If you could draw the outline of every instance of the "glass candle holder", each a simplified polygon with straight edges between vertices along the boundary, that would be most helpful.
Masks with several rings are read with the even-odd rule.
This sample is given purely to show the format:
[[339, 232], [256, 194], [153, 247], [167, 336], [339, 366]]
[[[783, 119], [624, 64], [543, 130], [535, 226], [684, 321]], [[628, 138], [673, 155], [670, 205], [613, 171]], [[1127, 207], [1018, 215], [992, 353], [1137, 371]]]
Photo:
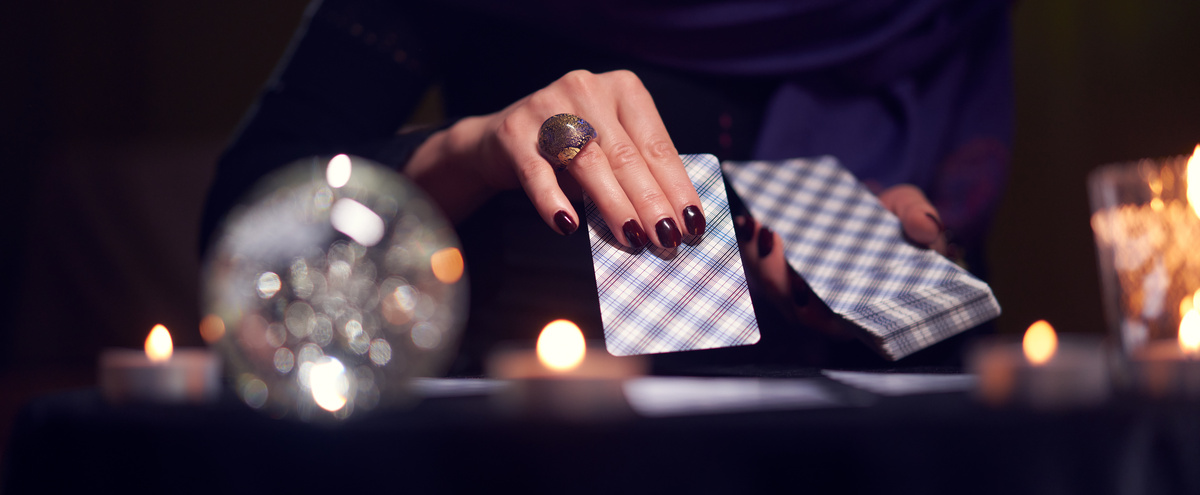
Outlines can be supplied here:
[[1196, 309], [1200, 303], [1200, 215], [1200, 180], [1188, 181], [1189, 157], [1181, 156], [1102, 166], [1091, 173], [1088, 182], [1092, 211], [1091, 222], [1096, 242], [1105, 310], [1111, 333], [1128, 358], [1168, 352], [1185, 357], [1196, 350], [1188, 348], [1191, 329], [1186, 323], [1196, 321]]

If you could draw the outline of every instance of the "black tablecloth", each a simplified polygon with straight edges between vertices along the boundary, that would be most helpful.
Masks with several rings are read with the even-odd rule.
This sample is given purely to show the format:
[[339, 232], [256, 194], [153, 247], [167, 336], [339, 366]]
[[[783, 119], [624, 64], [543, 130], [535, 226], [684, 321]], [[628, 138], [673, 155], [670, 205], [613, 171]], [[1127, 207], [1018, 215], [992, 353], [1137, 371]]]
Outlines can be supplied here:
[[408, 410], [378, 414], [334, 427], [268, 419], [230, 397], [206, 406], [108, 405], [96, 390], [81, 390], [38, 398], [23, 409], [16, 423], [7, 463], [5, 493], [128, 492], [171, 493], [394, 493], [497, 492], [710, 493], [786, 492], [809, 493], [1200, 493], [1200, 407], [1194, 404], [1150, 402], [1125, 397], [1100, 408], [1050, 413], [984, 407], [962, 392], [871, 400], [870, 406], [658, 418], [628, 418], [583, 422], [503, 413], [483, 396], [429, 399]]

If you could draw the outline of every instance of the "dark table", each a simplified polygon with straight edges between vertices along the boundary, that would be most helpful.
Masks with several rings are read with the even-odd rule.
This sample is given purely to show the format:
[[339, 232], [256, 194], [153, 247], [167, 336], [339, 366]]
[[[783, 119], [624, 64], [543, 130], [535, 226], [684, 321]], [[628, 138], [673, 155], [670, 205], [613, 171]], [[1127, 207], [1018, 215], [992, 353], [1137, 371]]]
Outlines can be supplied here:
[[[409, 410], [382, 413], [333, 427], [274, 420], [250, 410], [231, 396], [205, 406], [109, 405], [95, 389], [44, 396], [25, 406], [16, 422], [8, 457], [5, 493], [132, 492], [157, 493], [436, 493], [457, 492], [741, 493], [758, 492], [825, 493], [1200, 493], [1200, 406], [1193, 403], [1152, 402], [1124, 396], [1102, 407], [1049, 413], [984, 407], [964, 392], [901, 397], [870, 396], [865, 406], [655, 418], [628, 416], [610, 420], [578, 421], [504, 413], [484, 396], [427, 399]], [[836, 389], [843, 386], [821, 377], [810, 377]]]

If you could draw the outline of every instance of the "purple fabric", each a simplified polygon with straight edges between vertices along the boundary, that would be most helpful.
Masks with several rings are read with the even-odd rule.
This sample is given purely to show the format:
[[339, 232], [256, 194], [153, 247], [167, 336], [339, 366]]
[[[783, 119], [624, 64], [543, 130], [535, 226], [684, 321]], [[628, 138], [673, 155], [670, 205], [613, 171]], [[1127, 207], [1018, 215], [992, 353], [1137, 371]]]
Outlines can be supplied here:
[[624, 0], [589, 2], [564, 2], [560, 0], [529, 0], [517, 2], [497, 2], [486, 0], [451, 0], [472, 11], [488, 11], [503, 20], [513, 20], [545, 29], [553, 35], [569, 34], [571, 41], [596, 46], [680, 69], [726, 75], [750, 76], [787, 75], [810, 71], [823, 71], [853, 62], [868, 62], [876, 73], [882, 68], [904, 73], [906, 66], [935, 55], [946, 42], [960, 37], [977, 22], [1009, 4], [1008, 0], [763, 0], [741, 1]]
[[688, 2], [682, 0], [575, 2], [532, 0], [514, 3], [473, 0], [457, 0], [459, 4], [553, 33], [575, 33], [569, 39], [598, 49], [684, 71], [732, 77], [777, 78], [780, 82], [771, 96], [752, 158], [766, 160], [833, 155], [860, 179], [884, 187], [902, 183], [916, 184], [942, 210], [945, 224], [970, 245], [977, 243], [1003, 190], [1012, 135], [1010, 0], [777, 0]]

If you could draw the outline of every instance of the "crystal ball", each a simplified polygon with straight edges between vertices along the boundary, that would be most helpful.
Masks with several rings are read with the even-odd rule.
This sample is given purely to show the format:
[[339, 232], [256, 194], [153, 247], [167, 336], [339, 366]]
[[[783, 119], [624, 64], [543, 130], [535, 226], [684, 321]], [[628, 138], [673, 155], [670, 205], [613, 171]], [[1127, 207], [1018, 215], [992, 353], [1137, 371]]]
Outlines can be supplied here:
[[342, 420], [364, 412], [409, 404], [411, 377], [440, 374], [454, 355], [467, 312], [468, 291], [460, 245], [450, 222], [423, 192], [398, 173], [363, 158], [338, 155], [330, 159], [313, 158], [299, 161], [263, 179], [230, 213], [219, 228], [206, 258], [202, 282], [203, 334], [224, 361], [234, 392], [249, 406], [275, 417], [289, 417], [307, 421]]

